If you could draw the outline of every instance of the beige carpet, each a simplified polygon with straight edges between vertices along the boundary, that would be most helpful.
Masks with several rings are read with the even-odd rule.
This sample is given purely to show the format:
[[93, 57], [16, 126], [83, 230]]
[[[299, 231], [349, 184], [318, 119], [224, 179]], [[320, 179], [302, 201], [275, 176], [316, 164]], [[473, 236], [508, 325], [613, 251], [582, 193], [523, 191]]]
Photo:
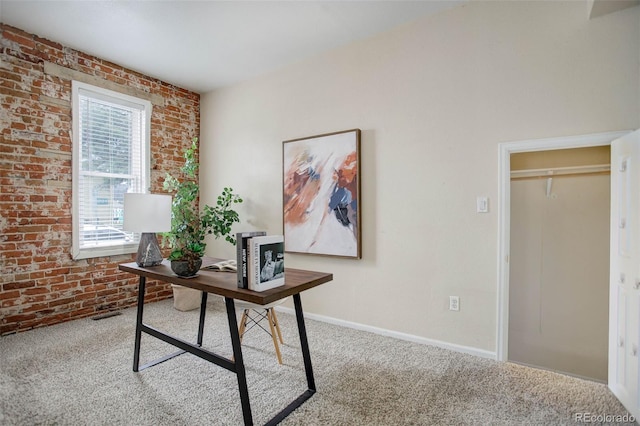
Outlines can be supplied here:
[[[281, 424], [286, 425], [445, 425], [453, 424], [502, 425], [526, 424], [537, 425], [574, 424], [575, 414], [588, 412], [597, 415], [623, 415], [628, 414], [604, 385], [512, 364], [503, 363], [309, 320], [307, 326], [318, 392]], [[85, 319], [0, 338], [0, 425], [240, 425], [242, 418], [235, 375], [189, 354], [184, 355], [139, 373], [131, 370], [136, 310], [128, 309], [121, 315], [96, 321]], [[262, 424], [306, 389], [306, 384], [294, 316], [282, 313], [279, 317], [285, 338], [283, 350], [284, 366], [278, 366], [269, 336], [255, 328], [246, 336], [243, 347], [255, 424]], [[195, 340], [199, 313], [175, 311], [170, 300], [145, 306], [145, 322], [190, 341]], [[219, 299], [209, 303], [204, 348], [230, 356], [231, 349], [223, 302]], [[141, 364], [170, 352], [174, 348], [143, 334]]]

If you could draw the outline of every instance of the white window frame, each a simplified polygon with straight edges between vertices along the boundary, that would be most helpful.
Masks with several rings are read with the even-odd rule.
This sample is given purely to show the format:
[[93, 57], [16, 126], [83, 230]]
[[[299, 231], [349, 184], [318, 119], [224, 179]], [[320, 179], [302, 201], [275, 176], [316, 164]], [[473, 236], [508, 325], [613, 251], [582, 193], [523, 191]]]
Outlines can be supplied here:
[[143, 192], [149, 192], [150, 182], [150, 132], [152, 107], [150, 101], [74, 80], [72, 84], [72, 217], [72, 256], [74, 260], [136, 253], [140, 234], [136, 234], [133, 241], [124, 243], [118, 242], [92, 247], [80, 247], [80, 228], [81, 224], [80, 211], [80, 163], [81, 159], [80, 142], [80, 104], [79, 100], [80, 94], [128, 106], [134, 106], [143, 110], [145, 114], [141, 153], [141, 175]]

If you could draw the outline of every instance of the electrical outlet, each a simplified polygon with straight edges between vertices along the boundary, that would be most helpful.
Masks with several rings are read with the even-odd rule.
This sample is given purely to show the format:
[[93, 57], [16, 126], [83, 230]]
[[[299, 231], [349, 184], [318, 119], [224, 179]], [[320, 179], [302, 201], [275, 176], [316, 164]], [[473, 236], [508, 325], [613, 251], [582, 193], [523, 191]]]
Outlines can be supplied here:
[[449, 310], [454, 311], [459, 311], [460, 306], [459, 303], [459, 297], [457, 296], [449, 296]]

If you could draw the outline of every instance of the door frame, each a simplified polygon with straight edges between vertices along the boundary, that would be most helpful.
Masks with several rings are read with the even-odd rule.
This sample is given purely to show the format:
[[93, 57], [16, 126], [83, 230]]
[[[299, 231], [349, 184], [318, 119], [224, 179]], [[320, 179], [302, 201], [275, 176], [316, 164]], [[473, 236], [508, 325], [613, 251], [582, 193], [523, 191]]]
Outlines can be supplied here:
[[509, 272], [510, 238], [510, 197], [511, 185], [510, 176], [511, 172], [510, 161], [510, 155], [516, 153], [602, 146], [608, 146], [614, 140], [630, 132], [628, 130], [566, 137], [538, 139], [499, 143], [499, 205], [498, 256], [497, 325], [496, 360], [501, 361], [508, 361], [509, 299]]

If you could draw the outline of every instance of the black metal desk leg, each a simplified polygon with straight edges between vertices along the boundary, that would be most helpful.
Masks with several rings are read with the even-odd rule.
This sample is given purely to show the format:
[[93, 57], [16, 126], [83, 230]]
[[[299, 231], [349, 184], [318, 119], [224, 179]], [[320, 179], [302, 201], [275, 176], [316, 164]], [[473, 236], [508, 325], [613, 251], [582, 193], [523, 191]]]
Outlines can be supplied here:
[[133, 366], [133, 371], [138, 373], [139, 369], [139, 365], [140, 349], [141, 339], [143, 320], [143, 315], [144, 299], [146, 288], [146, 277], [140, 275], [139, 282], [138, 296], [137, 307], [137, 315], [135, 337], [134, 355]]
[[204, 327], [206, 310], [208, 293], [203, 291], [202, 294], [200, 313], [199, 326], [198, 330], [197, 343], [198, 346], [202, 346], [203, 338], [203, 331]]
[[252, 415], [251, 411], [247, 384], [246, 377], [246, 373], [243, 361], [239, 334], [234, 302], [233, 298], [229, 298], [225, 297], [225, 301], [227, 312], [233, 350], [234, 360], [238, 383], [244, 421], [246, 426], [253, 425]]
[[300, 293], [293, 295], [293, 297], [300, 338], [303, 357], [309, 390], [314, 391], [316, 390], [315, 383], [311, 361], [308, 342], [301, 301]]

